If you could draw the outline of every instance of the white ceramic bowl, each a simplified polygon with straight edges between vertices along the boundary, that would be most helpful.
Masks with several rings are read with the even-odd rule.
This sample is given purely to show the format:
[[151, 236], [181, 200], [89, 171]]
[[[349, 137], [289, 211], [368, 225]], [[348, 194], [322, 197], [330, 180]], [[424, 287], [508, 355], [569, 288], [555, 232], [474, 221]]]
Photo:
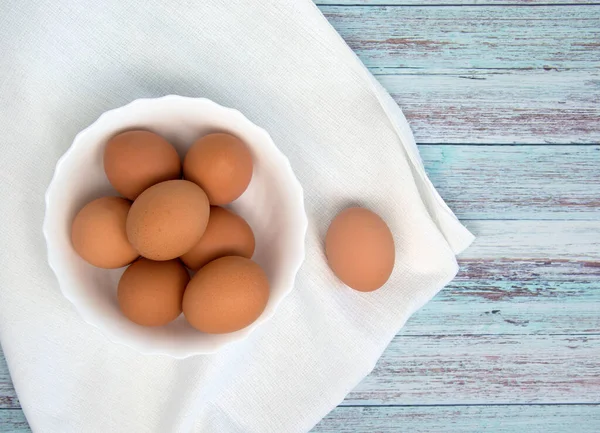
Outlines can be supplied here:
[[[93, 124], [77, 135], [71, 147], [57, 163], [54, 176], [46, 193], [46, 211], [43, 229], [47, 244], [49, 263], [57, 277], [62, 293], [69, 299], [86, 322], [98, 328], [111, 340], [149, 354], [163, 354], [178, 358], [213, 353], [230, 343], [242, 340], [271, 317], [282, 300], [293, 288], [296, 274], [304, 259], [304, 243], [307, 225], [302, 189], [291, 168], [289, 161], [277, 148], [267, 132], [253, 124], [237, 110], [223, 107], [207, 99], [182, 97], [171, 95], [155, 99], [139, 99], [125, 106], [106, 112]], [[103, 152], [106, 141], [115, 134], [130, 129], [147, 129], [162, 135], [174, 145], [182, 158], [195, 139], [209, 133], [220, 131], [233, 133], [247, 143], [253, 155], [254, 167], [252, 181], [243, 195], [229, 207], [242, 216], [253, 229], [256, 240], [256, 248], [253, 259], [263, 267], [270, 281], [270, 297], [265, 310], [258, 320], [246, 328], [233, 333], [218, 335], [204, 334], [192, 328], [182, 316], [166, 326], [157, 328], [142, 327], [131, 322], [122, 315], [118, 306], [116, 294], [117, 283], [125, 268], [114, 270], [100, 269], [88, 264], [75, 253], [70, 240], [71, 223], [77, 212], [92, 199], [107, 195], [118, 195], [109, 183], [103, 170]]]

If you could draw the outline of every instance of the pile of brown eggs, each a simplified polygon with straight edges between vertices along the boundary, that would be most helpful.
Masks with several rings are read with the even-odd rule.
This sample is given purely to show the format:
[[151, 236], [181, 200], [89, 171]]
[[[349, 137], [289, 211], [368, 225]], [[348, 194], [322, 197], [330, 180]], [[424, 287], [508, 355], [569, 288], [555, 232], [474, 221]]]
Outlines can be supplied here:
[[[71, 238], [74, 249], [87, 262], [100, 268], [113, 269], [129, 265], [118, 283], [118, 303], [123, 314], [132, 321], [142, 326], [162, 326], [174, 320], [183, 312], [186, 319], [194, 328], [207, 333], [228, 333], [244, 328], [256, 320], [265, 308], [269, 295], [269, 284], [266, 274], [258, 264], [251, 260], [255, 247], [254, 233], [244, 219], [222, 206], [238, 198], [246, 189], [252, 177], [253, 167], [252, 157], [246, 145], [237, 137], [224, 133], [208, 134], [193, 143], [182, 163], [174, 147], [161, 136], [149, 131], [133, 130], [118, 134], [107, 142], [104, 154], [104, 169], [110, 183], [123, 197], [103, 197], [89, 203], [79, 211], [72, 224]], [[189, 270], [196, 272], [191, 279]]]

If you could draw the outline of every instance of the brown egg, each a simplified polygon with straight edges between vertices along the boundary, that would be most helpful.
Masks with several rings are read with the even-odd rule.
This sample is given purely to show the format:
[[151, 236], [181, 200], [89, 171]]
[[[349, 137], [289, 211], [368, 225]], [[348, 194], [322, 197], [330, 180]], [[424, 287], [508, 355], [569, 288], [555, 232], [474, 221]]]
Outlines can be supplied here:
[[392, 235], [387, 225], [378, 215], [364, 208], [349, 208], [338, 214], [329, 227], [325, 241], [327, 259], [330, 267], [340, 280], [353, 289], [365, 292], [373, 291], [384, 285], [391, 275], [395, 260], [395, 249]]
[[203, 137], [195, 142], [186, 155], [183, 166], [185, 178], [201, 186], [208, 196], [212, 205], [224, 205], [238, 198], [246, 189], [251, 180], [253, 168], [252, 157], [246, 145], [239, 139], [232, 135], [224, 133], [215, 133]]
[[239, 256], [248, 258], [252, 257], [255, 247], [255, 240], [254, 235], [250, 227], [243, 218], [228, 210], [217, 206], [211, 206], [210, 214], [208, 224], [202, 237], [198, 243], [190, 250], [180, 257], [187, 267], [193, 270], [197, 270], [206, 264], [218, 258], [228, 256]]
[[192, 182], [181, 180], [170, 180], [153, 186], [144, 191], [135, 201], [131, 207], [126, 224], [127, 237], [136, 250], [144, 257], [158, 261], [174, 259], [189, 251], [201, 238], [208, 222], [210, 209], [208, 199], [202, 189]]
[[184, 294], [183, 311], [186, 318], [193, 327], [205, 333], [218, 334], [232, 332], [245, 328], [256, 320], [262, 313], [267, 303], [269, 296], [269, 281], [261, 267], [250, 259], [234, 256], [229, 256], [212, 261], [197, 272], [189, 283]]
[[137, 258], [139, 254], [128, 241], [126, 233], [126, 220], [131, 204], [128, 200], [117, 197], [103, 197], [89, 203], [79, 211], [72, 223], [71, 236], [73, 247], [80, 256], [89, 263], [97, 267], [110, 269], [122, 267], [130, 263]]
[[118, 285], [118, 301], [121, 310], [126, 317], [137, 324], [147, 326], [161, 326], [170, 322], [179, 316], [182, 311], [182, 301], [185, 289], [189, 281], [189, 275], [184, 266], [177, 260], [157, 262], [141, 258], [126, 269], [121, 278]]
[[181, 161], [174, 147], [162, 137], [152, 132], [140, 130], [135, 130], [122, 133], [110, 139], [106, 146], [104, 154], [104, 168], [109, 181], [118, 192], [127, 198], [133, 200], [146, 189], [155, 184], [168, 180], [181, 178]]

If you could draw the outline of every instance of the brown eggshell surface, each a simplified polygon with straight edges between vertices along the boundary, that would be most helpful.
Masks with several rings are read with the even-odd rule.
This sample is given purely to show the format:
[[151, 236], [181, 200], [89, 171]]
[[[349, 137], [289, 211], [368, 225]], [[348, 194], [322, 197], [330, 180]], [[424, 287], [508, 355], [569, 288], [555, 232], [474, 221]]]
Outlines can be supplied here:
[[202, 189], [195, 184], [185, 180], [170, 180], [153, 186], [144, 191], [135, 201], [131, 207], [126, 224], [127, 236], [130, 242], [143, 257], [159, 261], [173, 259], [182, 255], [196, 245], [202, 236], [208, 223], [210, 208], [207, 196]]
[[216, 206], [211, 206], [210, 214], [208, 224], [202, 237], [198, 243], [189, 251], [180, 257], [187, 267], [193, 270], [197, 270], [206, 264], [218, 258], [228, 256], [238, 256], [251, 258], [255, 248], [255, 240], [254, 235], [250, 227], [242, 217], [226, 209]]
[[189, 150], [184, 160], [183, 169], [185, 178], [201, 186], [208, 196], [212, 205], [224, 205], [238, 198], [246, 189], [251, 180], [253, 169], [252, 157], [246, 145], [238, 138], [232, 135], [224, 133], [213, 133], [205, 136], [197, 140]]
[[109, 140], [105, 148], [104, 157], [104, 168], [109, 181], [118, 192], [129, 199], [133, 200], [146, 189], [155, 184], [168, 180], [181, 178], [181, 161], [174, 147], [161, 136], [152, 132], [141, 130], [132, 130], [117, 135]]
[[234, 256], [229, 256], [212, 261], [197, 272], [189, 283], [184, 294], [183, 311], [186, 318], [193, 327], [205, 333], [217, 334], [233, 332], [245, 328], [256, 320], [262, 313], [267, 303], [269, 296], [269, 284], [268, 279], [261, 267], [250, 259]]
[[81, 209], [73, 220], [71, 232], [72, 245], [78, 254], [89, 263], [97, 267], [110, 269], [122, 267], [130, 263], [140, 255], [129, 242], [126, 233], [126, 220], [131, 204], [128, 200], [117, 197], [103, 197], [89, 203]]
[[185, 288], [189, 281], [189, 275], [184, 266], [177, 260], [157, 262], [141, 258], [126, 269], [121, 278], [118, 285], [118, 301], [121, 310], [126, 317], [135, 323], [145, 326], [160, 326], [165, 325], [179, 316], [182, 311], [182, 301]]
[[350, 287], [356, 290], [366, 292], [374, 291], [384, 285], [391, 275], [395, 260], [395, 250], [393, 237], [386, 223], [377, 215], [369, 210], [357, 207], [347, 209], [338, 214], [329, 227], [325, 241], [327, 259], [330, 267], [340, 280]]

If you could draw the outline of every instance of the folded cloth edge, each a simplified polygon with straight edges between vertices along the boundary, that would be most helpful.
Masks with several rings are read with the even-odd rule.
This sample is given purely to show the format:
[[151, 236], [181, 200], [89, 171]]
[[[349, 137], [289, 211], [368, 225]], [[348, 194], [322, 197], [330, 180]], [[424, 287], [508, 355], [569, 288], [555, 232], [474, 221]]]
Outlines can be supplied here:
[[454, 254], [458, 255], [471, 245], [475, 237], [458, 219], [439, 194], [431, 182], [427, 175], [412, 132], [408, 122], [401, 109], [388, 92], [366, 67], [361, 60], [331, 24], [316, 5], [311, 1], [312, 6], [326, 24], [333, 35], [348, 48], [348, 51], [360, 67], [362, 73], [370, 87], [398, 138], [403, 145], [402, 149], [406, 154], [410, 163], [415, 181], [428, 212], [447, 242]]

